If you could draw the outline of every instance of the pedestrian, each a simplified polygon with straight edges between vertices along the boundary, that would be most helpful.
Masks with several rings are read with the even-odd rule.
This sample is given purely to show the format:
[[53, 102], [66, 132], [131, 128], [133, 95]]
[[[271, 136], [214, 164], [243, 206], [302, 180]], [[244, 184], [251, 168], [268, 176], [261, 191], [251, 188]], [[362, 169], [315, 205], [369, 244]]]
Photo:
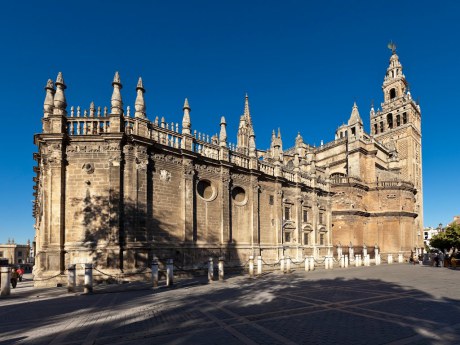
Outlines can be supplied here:
[[439, 267], [439, 257], [438, 253], [435, 253], [434, 261], [436, 265], [436, 267]]
[[20, 266], [17, 270], [19, 282], [22, 282], [24, 271], [25, 270], [21, 267]]
[[14, 268], [13, 267], [11, 275], [11, 279], [10, 279], [12, 287], [15, 288], [17, 284], [18, 278], [19, 276], [16, 269]]
[[444, 267], [444, 260], [445, 258], [443, 253], [441, 252], [439, 255], [439, 261], [440, 267]]

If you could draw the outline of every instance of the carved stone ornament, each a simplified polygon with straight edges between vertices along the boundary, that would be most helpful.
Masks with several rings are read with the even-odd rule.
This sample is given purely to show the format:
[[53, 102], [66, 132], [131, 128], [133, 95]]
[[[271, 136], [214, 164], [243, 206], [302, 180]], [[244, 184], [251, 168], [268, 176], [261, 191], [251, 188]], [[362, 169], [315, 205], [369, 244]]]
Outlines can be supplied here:
[[142, 159], [136, 158], [136, 168], [139, 170], [146, 170], [148, 165], [148, 159]]
[[94, 173], [95, 167], [94, 169], [94, 165], [95, 164], [91, 163], [88, 162], [83, 164], [82, 168], [87, 174], [91, 174]]
[[122, 161], [121, 154], [119, 153], [113, 153], [109, 158], [109, 162], [114, 166], [120, 166], [120, 162]]
[[161, 170], [160, 171], [160, 180], [168, 182], [171, 180], [171, 173], [168, 171], [163, 169]]

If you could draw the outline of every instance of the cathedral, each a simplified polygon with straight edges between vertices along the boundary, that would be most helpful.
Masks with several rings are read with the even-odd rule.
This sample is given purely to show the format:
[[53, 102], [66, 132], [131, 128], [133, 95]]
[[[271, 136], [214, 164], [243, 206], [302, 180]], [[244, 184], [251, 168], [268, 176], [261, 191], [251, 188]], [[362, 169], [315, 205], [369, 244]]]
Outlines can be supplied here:
[[108, 275], [133, 274], [149, 267], [153, 257], [172, 258], [179, 267], [197, 268], [210, 257], [224, 257], [227, 266], [240, 265], [251, 255], [261, 255], [265, 263], [276, 262], [282, 255], [301, 261], [307, 254], [318, 258], [336, 254], [338, 248], [378, 248], [381, 253], [401, 253], [408, 256], [422, 247], [423, 207], [421, 147], [421, 114], [419, 105], [413, 100], [394, 45], [382, 87], [384, 100], [379, 109], [370, 108], [370, 132], [366, 133], [357, 105], [353, 105], [348, 122], [336, 129], [334, 141], [314, 147], [297, 135], [294, 147], [284, 148], [280, 132], [273, 132], [269, 150], [258, 150], [247, 94], [239, 121], [236, 145], [229, 144], [225, 118], [221, 117], [219, 135], [207, 136], [192, 127], [191, 107], [185, 98], [182, 122], [167, 122], [165, 118], [147, 119], [143, 81], [139, 78], [134, 108], [123, 105], [119, 73], [114, 76], [110, 107], [96, 107], [92, 102], [88, 109], [67, 106], [65, 94], [66, 85], [61, 73], [47, 84], [42, 118], [43, 130], [33, 138], [37, 147], [34, 185], [34, 205], [36, 254], [34, 272], [37, 285], [65, 283], [65, 275], [59, 275], [70, 264], [92, 263], [96, 269]]

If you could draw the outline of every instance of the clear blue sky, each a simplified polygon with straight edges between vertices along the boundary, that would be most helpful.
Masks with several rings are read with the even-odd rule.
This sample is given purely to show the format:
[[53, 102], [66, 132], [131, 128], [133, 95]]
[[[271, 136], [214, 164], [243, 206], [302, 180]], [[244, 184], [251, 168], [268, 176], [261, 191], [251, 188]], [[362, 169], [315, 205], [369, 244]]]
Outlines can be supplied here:
[[361, 115], [369, 132], [369, 108], [373, 99], [376, 105], [383, 101], [381, 87], [390, 55], [387, 42], [394, 41], [414, 98], [420, 100], [422, 116], [425, 227], [449, 223], [460, 210], [458, 200], [460, 189], [459, 129], [460, 63], [460, 1], [240, 1], [132, 1], [13, 1], [0, 3], [0, 91], [2, 126], [0, 141], [0, 242], [6, 242], [9, 236], [19, 242], [34, 238], [32, 211], [34, 133], [40, 132], [45, 85], [48, 78], [55, 80], [58, 71], [62, 71], [68, 87], [66, 93], [68, 104], [88, 108], [91, 101], [102, 106], [110, 106], [111, 82], [115, 71], [119, 71], [123, 84], [122, 96], [125, 104], [133, 108], [137, 78], [142, 75], [145, 87], [148, 117], [165, 116], [167, 121], [181, 121], [184, 97], [188, 97], [191, 107], [192, 128], [211, 135], [218, 132], [221, 114], [227, 118], [229, 140], [235, 142], [238, 119], [243, 110], [244, 93], [248, 92], [258, 148], [268, 148], [272, 129], [281, 127], [284, 147], [291, 147], [299, 130], [307, 143], [316, 144], [333, 140], [335, 129], [348, 119], [354, 100], [358, 104]]

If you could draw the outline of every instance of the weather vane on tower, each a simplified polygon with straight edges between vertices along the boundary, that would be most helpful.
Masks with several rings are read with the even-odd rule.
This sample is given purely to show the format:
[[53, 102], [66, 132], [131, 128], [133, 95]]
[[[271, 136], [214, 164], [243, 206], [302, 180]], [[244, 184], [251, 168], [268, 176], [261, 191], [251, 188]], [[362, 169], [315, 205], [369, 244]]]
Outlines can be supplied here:
[[391, 41], [390, 41], [387, 46], [388, 48], [392, 50], [392, 54], [395, 54], [396, 50], [396, 45]]

